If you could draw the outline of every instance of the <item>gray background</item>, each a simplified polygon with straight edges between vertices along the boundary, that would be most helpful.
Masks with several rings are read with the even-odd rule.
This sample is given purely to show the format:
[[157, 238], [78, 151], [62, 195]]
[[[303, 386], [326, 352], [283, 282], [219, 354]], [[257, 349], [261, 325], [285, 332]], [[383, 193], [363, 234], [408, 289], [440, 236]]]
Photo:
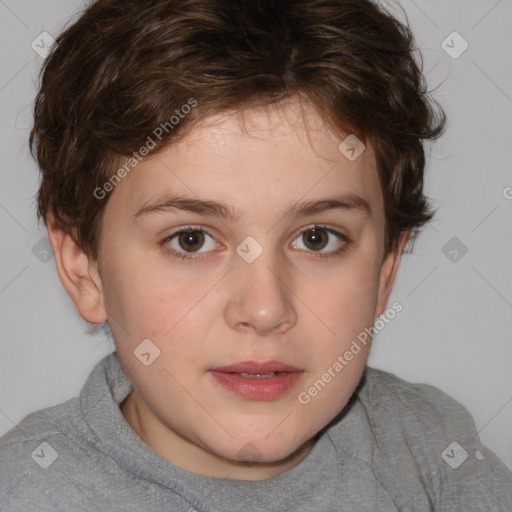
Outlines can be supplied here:
[[[399, 300], [404, 310], [377, 335], [369, 363], [413, 382], [426, 382], [437, 386], [466, 406], [472, 414], [484, 444], [494, 450], [512, 469], [512, 325], [512, 171], [510, 153], [512, 142], [512, 2], [508, 0], [401, 0], [423, 54], [427, 82], [449, 117], [448, 131], [440, 141], [428, 147], [427, 192], [439, 209], [436, 218], [417, 240], [413, 254], [404, 256], [390, 304]], [[2, 157], [0, 197], [0, 223], [2, 238], [0, 253], [0, 334], [2, 353], [0, 360], [0, 436], [30, 412], [59, 403], [77, 395], [93, 366], [114, 348], [102, 332], [91, 336], [60, 283], [46, 238], [45, 228], [36, 224], [34, 196], [38, 186], [38, 169], [29, 154], [27, 142], [41, 58], [30, 46], [44, 30], [56, 37], [65, 22], [84, 4], [77, 0], [0, 0], [1, 47], [0, 102], [2, 134], [0, 150]], [[443, 40], [451, 53], [460, 53], [462, 40], [449, 35], [456, 31], [470, 44], [466, 51], [455, 59], [442, 48]]]

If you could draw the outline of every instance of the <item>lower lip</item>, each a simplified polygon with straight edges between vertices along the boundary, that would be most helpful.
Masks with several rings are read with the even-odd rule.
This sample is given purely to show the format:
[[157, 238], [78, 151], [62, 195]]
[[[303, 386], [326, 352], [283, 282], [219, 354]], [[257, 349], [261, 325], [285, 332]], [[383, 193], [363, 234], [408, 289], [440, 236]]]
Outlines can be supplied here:
[[286, 372], [270, 377], [263, 377], [257, 378], [246, 377], [236, 373], [231, 373], [210, 371], [211, 375], [226, 389], [241, 397], [252, 400], [271, 400], [279, 398], [295, 386], [303, 375], [303, 371], [290, 372]]

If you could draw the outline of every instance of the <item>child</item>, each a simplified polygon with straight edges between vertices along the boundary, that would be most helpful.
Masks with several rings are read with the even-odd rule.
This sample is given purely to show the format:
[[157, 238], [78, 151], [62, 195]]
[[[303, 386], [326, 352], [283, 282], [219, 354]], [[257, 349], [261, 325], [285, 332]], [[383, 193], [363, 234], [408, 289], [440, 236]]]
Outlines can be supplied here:
[[408, 28], [370, 0], [97, 0], [61, 35], [44, 65], [30, 143], [42, 172], [37, 211], [47, 226], [60, 280], [83, 318], [94, 325], [107, 322], [117, 349], [96, 366], [77, 398], [27, 416], [0, 441], [0, 507], [2, 511], [242, 511], [512, 511], [512, 474], [496, 456], [482, 445], [468, 411], [434, 387], [409, 383], [366, 365], [377, 316], [390, 321], [402, 308], [388, 302], [404, 247], [434, 215], [422, 190], [425, 161], [423, 141], [437, 139], [446, 127], [444, 113], [427, 96], [424, 80], [413, 57], [413, 38]]

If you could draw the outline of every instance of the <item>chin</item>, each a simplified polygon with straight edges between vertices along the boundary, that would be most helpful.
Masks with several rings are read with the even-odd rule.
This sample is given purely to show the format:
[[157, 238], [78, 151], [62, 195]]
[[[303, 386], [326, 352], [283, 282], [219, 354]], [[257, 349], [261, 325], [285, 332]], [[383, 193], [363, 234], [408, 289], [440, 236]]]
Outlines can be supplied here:
[[228, 444], [221, 448], [221, 452], [216, 454], [228, 460], [236, 462], [245, 462], [254, 464], [263, 463], [273, 463], [280, 462], [296, 454], [310, 438], [294, 442], [290, 439], [291, 435], [286, 436], [287, 443], [280, 438], [258, 438], [245, 435], [240, 437], [238, 440], [229, 439]]

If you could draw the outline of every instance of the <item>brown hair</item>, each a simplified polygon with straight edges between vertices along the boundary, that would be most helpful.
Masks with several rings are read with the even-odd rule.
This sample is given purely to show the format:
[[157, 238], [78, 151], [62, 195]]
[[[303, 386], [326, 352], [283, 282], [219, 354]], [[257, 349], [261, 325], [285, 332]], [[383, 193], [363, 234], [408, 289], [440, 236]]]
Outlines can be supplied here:
[[[425, 80], [414, 57], [415, 45], [409, 26], [369, 0], [99, 0], [88, 6], [77, 20], [59, 35], [41, 70], [39, 91], [34, 105], [34, 124], [30, 134], [30, 149], [41, 170], [42, 178], [38, 194], [38, 221], [52, 208], [58, 221], [93, 260], [97, 259], [102, 214], [106, 201], [93, 192], [113, 178], [120, 165], [145, 145], [159, 126], [159, 144], [148, 153], [152, 155], [185, 134], [198, 121], [211, 114], [252, 105], [274, 104], [297, 93], [310, 99], [331, 128], [354, 135], [374, 148], [384, 199], [386, 221], [385, 254], [395, 247], [402, 230], [411, 229], [411, 240], [434, 213], [422, 191], [425, 162], [423, 140], [436, 140], [444, 131], [446, 119], [442, 109], [427, 93]], [[171, 120], [179, 115], [178, 124]], [[195, 107], [182, 110], [186, 104]]]

